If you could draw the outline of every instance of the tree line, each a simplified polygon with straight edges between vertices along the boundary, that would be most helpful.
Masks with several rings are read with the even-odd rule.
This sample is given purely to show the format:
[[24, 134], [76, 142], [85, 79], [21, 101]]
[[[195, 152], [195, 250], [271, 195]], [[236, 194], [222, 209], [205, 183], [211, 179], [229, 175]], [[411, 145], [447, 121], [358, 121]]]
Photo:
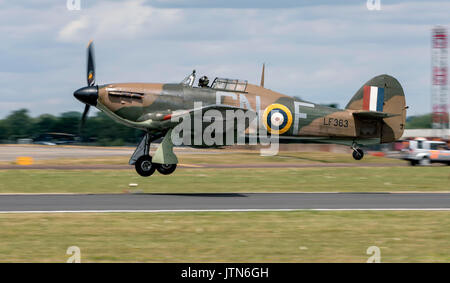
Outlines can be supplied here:
[[[115, 145], [134, 144], [138, 143], [143, 134], [143, 131], [127, 127], [117, 123], [101, 112], [97, 112], [94, 117], [88, 117], [83, 129], [80, 129], [80, 122], [82, 113], [74, 111], [63, 113], [57, 116], [47, 114], [43, 114], [37, 117], [30, 117], [28, 109], [21, 109], [12, 112], [5, 118], [0, 120], [0, 142], [5, 143], [14, 143], [21, 138], [28, 138], [35, 139], [41, 135], [47, 133], [65, 133], [72, 134], [78, 137], [78, 142], [83, 143], [91, 143], [101, 145]], [[431, 113], [425, 115], [408, 117], [406, 127], [407, 129], [422, 128], [431, 128]]]
[[114, 145], [137, 144], [144, 133], [143, 131], [127, 127], [117, 123], [101, 112], [97, 112], [94, 117], [88, 117], [84, 127], [80, 130], [80, 124], [82, 113], [74, 111], [63, 113], [57, 116], [49, 114], [43, 114], [36, 117], [30, 117], [28, 109], [20, 109], [13, 112], [3, 119], [0, 120], [0, 142], [5, 143], [15, 143], [17, 139], [26, 138], [37, 139], [41, 134], [52, 133], [65, 133], [77, 136], [77, 142], [82, 143], [91, 143], [101, 145]]

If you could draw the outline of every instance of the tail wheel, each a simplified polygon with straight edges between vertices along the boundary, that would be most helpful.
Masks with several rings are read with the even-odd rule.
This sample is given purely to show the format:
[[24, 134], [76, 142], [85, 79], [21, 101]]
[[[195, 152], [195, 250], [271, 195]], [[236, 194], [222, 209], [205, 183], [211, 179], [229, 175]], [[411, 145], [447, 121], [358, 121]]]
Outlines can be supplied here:
[[159, 171], [158, 172], [164, 175], [168, 175], [174, 172], [177, 166], [177, 164], [157, 164], [159, 165], [155, 168]]
[[357, 160], [361, 160], [363, 158], [364, 154], [363, 150], [359, 148], [358, 148], [354, 150], [352, 154], [354, 159]]
[[152, 163], [152, 159], [151, 156], [147, 155], [145, 155], [138, 158], [135, 164], [135, 168], [137, 173], [142, 176], [145, 177], [151, 176], [155, 171], [156, 167], [155, 164]]

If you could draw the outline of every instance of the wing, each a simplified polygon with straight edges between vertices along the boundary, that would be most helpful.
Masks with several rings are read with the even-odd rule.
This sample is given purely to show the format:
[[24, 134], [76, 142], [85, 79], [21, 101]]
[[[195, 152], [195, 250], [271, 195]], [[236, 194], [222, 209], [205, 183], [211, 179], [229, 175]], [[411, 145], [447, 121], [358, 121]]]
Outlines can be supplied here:
[[[195, 117], [199, 115], [198, 117], [215, 117], [215, 121], [226, 121], [228, 116], [225, 111], [237, 111], [241, 110], [245, 113], [250, 113], [256, 115], [253, 117], [257, 117], [257, 113], [253, 110], [251, 110], [239, 107], [224, 105], [212, 104], [214, 105], [210, 105], [204, 106], [200, 108], [196, 108], [188, 110], [183, 110], [175, 111], [170, 115], [166, 115], [165, 120], [173, 118], [182, 117], [186, 115], [190, 115], [191, 117]], [[215, 110], [219, 111], [222, 115], [215, 116], [212, 112], [208, 113], [209, 110]]]

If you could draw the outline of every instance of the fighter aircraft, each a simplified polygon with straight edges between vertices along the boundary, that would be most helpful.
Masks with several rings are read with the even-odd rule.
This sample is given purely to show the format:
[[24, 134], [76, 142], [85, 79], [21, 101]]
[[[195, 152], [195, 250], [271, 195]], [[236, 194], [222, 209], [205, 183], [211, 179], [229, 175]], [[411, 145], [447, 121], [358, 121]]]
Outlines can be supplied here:
[[[359, 160], [363, 158], [364, 153], [360, 146], [374, 144], [393, 142], [402, 136], [405, 124], [406, 110], [404, 93], [401, 85], [394, 77], [384, 74], [370, 79], [357, 90], [344, 109], [331, 108], [289, 96], [264, 88], [264, 65], [260, 85], [251, 84], [244, 80], [217, 78], [210, 84], [206, 75], [198, 79], [198, 86], [194, 86], [196, 79], [195, 70], [180, 83], [109, 83], [97, 85], [95, 81], [95, 69], [94, 50], [92, 40], [87, 46], [87, 86], [74, 91], [74, 96], [86, 105], [80, 125], [84, 124], [90, 107], [94, 106], [119, 123], [146, 131], [128, 164], [133, 165], [140, 176], [150, 176], [156, 171], [166, 175], [175, 172], [178, 160], [173, 151], [172, 131], [185, 120], [192, 117], [200, 117], [201, 130], [205, 130], [214, 123], [224, 123], [233, 119], [232, 123], [225, 125], [222, 132], [210, 133], [212, 137], [224, 133], [230, 135], [230, 125], [232, 138], [227, 140], [226, 145], [235, 143], [240, 133], [233, 128], [236, 124], [236, 117], [224, 115], [220, 118], [203, 116], [209, 111], [218, 114], [233, 111], [241, 111], [245, 113], [256, 113], [255, 118], [263, 127], [252, 128], [253, 121], [246, 122], [244, 135], [248, 141], [254, 135], [265, 134], [269, 137], [276, 137], [279, 143], [328, 143], [348, 145], [353, 149], [353, 158]], [[186, 136], [190, 135], [199, 142], [184, 145], [198, 147], [215, 147], [219, 145], [206, 142], [203, 135], [191, 130]], [[149, 155], [150, 144], [159, 138], [163, 139], [153, 156]], [[188, 124], [195, 124], [198, 118]]]

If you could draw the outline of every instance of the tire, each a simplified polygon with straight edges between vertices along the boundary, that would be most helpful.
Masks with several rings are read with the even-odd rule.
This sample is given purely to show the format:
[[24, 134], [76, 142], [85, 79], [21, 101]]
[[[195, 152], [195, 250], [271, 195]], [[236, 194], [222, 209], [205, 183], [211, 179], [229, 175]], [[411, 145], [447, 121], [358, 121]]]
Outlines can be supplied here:
[[419, 163], [415, 160], [410, 160], [410, 164], [411, 166], [415, 166]]
[[168, 175], [173, 173], [176, 170], [177, 164], [158, 164], [156, 167], [157, 171], [162, 174], [164, 175]]
[[354, 150], [352, 154], [353, 158], [356, 160], [360, 160], [364, 157], [364, 153], [362, 149], [358, 148], [359, 149]]
[[156, 166], [151, 162], [152, 160], [151, 156], [147, 155], [146, 155], [139, 157], [135, 164], [135, 168], [137, 173], [141, 176], [146, 177], [150, 176], [155, 172]]
[[419, 162], [420, 165], [423, 166], [427, 166], [431, 165], [431, 162], [429, 158], [427, 157], [423, 157]]

